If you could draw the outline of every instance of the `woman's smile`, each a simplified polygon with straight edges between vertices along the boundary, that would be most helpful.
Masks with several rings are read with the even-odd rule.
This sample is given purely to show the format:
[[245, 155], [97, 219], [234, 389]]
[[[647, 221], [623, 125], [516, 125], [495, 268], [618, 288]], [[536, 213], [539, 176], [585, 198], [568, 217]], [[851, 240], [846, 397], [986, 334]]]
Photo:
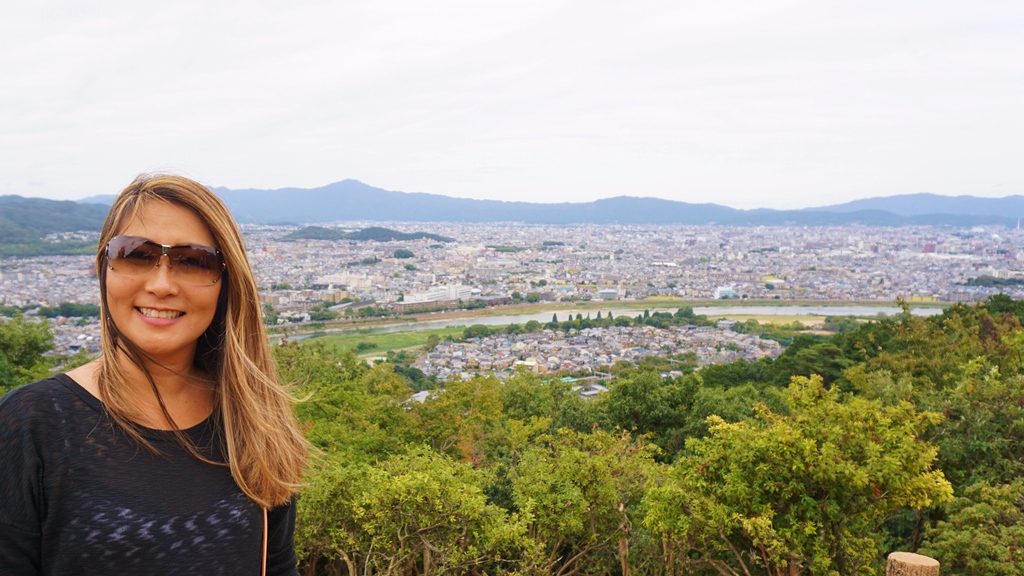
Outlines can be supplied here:
[[136, 309], [143, 315], [150, 318], [169, 320], [175, 319], [183, 315], [184, 313], [179, 311], [165, 310], [161, 310], [150, 308], [137, 307]]

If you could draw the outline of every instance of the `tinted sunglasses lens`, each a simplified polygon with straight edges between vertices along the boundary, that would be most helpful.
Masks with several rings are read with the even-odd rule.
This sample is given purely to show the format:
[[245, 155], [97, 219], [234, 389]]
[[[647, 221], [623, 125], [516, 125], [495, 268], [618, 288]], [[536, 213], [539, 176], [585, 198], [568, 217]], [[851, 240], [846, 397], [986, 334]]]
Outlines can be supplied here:
[[223, 268], [219, 254], [215, 249], [209, 247], [192, 245], [194, 246], [183, 246], [171, 248], [168, 252], [172, 267], [183, 281], [201, 284], [215, 283], [219, 278]]
[[147, 274], [156, 264], [162, 254], [161, 247], [143, 239], [127, 236], [117, 236], [112, 239], [108, 245], [107, 252], [108, 261], [111, 267], [119, 273], [132, 275]]
[[[215, 248], [199, 245], [186, 245], [167, 248], [166, 252], [168, 257], [171, 271], [181, 281], [196, 284], [211, 284], [217, 282], [221, 276], [224, 267], [220, 253]], [[164, 247], [148, 240], [130, 236], [117, 236], [112, 238], [107, 248], [108, 261], [112, 269], [119, 273], [129, 275], [143, 275], [149, 273], [158, 263], [164, 252]]]

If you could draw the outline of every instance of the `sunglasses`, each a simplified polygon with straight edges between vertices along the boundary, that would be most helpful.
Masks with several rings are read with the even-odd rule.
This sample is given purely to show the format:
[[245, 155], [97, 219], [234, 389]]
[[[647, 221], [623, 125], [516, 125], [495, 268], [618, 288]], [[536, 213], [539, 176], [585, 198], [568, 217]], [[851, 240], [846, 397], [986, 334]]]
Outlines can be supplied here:
[[175, 246], [162, 245], [143, 238], [122, 235], [113, 237], [108, 244], [106, 251], [109, 266], [117, 273], [132, 276], [146, 275], [157, 266], [162, 256], [168, 256], [168, 265], [175, 278], [186, 283], [200, 285], [214, 284], [221, 278], [225, 265], [221, 252], [213, 247], [192, 244]]

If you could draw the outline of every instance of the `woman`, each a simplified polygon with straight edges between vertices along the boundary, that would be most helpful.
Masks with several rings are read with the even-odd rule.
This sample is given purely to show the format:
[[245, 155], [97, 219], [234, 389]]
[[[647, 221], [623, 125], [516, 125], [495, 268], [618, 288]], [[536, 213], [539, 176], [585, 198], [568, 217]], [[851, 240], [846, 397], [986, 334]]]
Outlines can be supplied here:
[[96, 267], [100, 287], [103, 355], [85, 366], [10, 392], [0, 400], [0, 575], [118, 574], [297, 574], [293, 547], [294, 499], [306, 461], [306, 445], [292, 415], [290, 398], [278, 383], [262, 321], [258, 294], [239, 231], [225, 205], [204, 186], [180, 176], [139, 176], [115, 201], [101, 231]]

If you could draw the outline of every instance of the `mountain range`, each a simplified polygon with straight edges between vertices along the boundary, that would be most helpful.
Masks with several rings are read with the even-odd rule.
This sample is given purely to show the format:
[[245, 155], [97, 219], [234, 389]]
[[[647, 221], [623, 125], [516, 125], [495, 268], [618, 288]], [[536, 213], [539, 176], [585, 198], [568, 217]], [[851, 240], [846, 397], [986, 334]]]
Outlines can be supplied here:
[[[317, 188], [247, 189], [214, 188], [240, 222], [305, 224], [343, 221], [478, 222], [519, 222], [533, 224], [565, 224], [584, 223], [607, 224], [658, 224], [787, 225], [837, 225], [857, 223], [882, 226], [923, 225], [970, 226], [988, 224], [1016, 226], [1018, 218], [1024, 217], [1024, 196], [1010, 196], [996, 199], [967, 196], [950, 197], [931, 194], [912, 194], [864, 199], [842, 204], [798, 210], [753, 209], [742, 210], [711, 203], [690, 203], [647, 197], [622, 196], [579, 203], [539, 203], [455, 198], [436, 194], [389, 191], [349, 179]], [[114, 196], [95, 196], [79, 202], [109, 204]]]
[[[950, 197], [931, 194], [913, 194], [864, 199], [836, 205], [796, 210], [753, 209], [742, 210], [711, 203], [689, 203], [655, 198], [622, 196], [580, 203], [538, 203], [454, 198], [435, 194], [387, 191], [351, 179], [316, 188], [242, 189], [213, 188], [241, 223], [304, 224], [347, 221], [472, 222], [519, 222], [531, 224], [617, 223], [624, 224], [824, 225], [860, 224], [889, 226], [912, 225], [971, 226], [989, 224], [1015, 226], [1024, 213], [1024, 195], [1000, 198]], [[20, 242], [51, 232], [99, 229], [114, 195], [104, 195], [73, 202], [0, 195], [0, 243]]]

